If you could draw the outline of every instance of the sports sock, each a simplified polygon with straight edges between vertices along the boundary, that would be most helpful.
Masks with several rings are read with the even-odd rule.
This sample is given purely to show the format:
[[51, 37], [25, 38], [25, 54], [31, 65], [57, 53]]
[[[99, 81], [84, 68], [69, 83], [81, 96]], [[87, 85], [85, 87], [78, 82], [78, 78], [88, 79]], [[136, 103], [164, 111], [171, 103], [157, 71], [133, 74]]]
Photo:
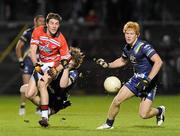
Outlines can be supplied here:
[[25, 108], [25, 103], [21, 103], [20, 108]]
[[113, 126], [114, 120], [107, 119], [106, 122], [107, 125], [112, 126]]
[[41, 105], [42, 117], [44, 117], [48, 119], [48, 105]]
[[157, 108], [159, 112], [158, 112], [157, 116], [161, 115], [162, 111], [162, 108], [159, 107]]

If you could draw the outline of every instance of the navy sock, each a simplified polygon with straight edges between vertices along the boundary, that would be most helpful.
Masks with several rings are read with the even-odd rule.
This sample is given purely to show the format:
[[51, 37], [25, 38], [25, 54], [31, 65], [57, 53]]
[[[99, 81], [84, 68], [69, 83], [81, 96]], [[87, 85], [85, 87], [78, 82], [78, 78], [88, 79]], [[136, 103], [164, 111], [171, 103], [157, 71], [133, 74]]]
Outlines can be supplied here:
[[162, 111], [162, 108], [159, 107], [157, 108], [159, 112], [157, 115], [157, 116], [161, 115]]
[[20, 105], [20, 108], [25, 108], [25, 105]]
[[107, 119], [106, 122], [107, 125], [112, 126], [113, 126], [114, 120]]

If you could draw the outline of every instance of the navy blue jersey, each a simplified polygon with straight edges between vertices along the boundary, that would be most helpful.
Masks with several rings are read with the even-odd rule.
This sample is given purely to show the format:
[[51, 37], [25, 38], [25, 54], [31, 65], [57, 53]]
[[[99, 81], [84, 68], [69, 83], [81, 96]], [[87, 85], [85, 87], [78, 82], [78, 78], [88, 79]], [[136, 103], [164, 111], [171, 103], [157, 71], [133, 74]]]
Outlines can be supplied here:
[[[34, 27], [33, 27], [31, 28], [30, 28], [24, 31], [21, 37], [20, 36], [20, 40], [24, 42], [24, 49], [23, 47], [24, 54], [30, 47], [30, 42], [32, 33], [34, 29]], [[27, 74], [31, 75], [33, 72], [34, 68], [31, 58], [30, 59], [29, 55], [26, 55], [24, 59], [24, 66], [25, 64], [23, 71], [22, 69], [23, 74]]]
[[63, 91], [67, 92], [71, 89], [73, 85], [76, 81], [78, 77], [78, 71], [76, 70], [70, 70], [69, 73], [69, 77], [72, 83], [71, 85], [64, 89], [60, 88], [59, 83], [63, 72], [62, 72], [58, 75], [57, 79], [53, 80], [50, 84], [49, 87], [53, 90], [55, 91], [53, 92], [65, 92]]
[[21, 40], [25, 43], [24, 46], [26, 51], [30, 46], [31, 36], [34, 29], [34, 27], [32, 27], [24, 31], [21, 37], [20, 36], [20, 40]]
[[125, 47], [124, 47], [122, 55], [123, 59], [128, 59], [132, 64], [134, 69], [134, 73], [141, 74], [145, 75], [145, 77], [146, 75], [147, 77], [151, 70], [152, 69], [153, 63], [150, 59], [155, 53], [156, 55], [156, 52], [154, 48], [148, 43], [139, 39], [138, 39], [134, 46], [133, 45], [132, 49], [130, 45], [125, 45]]
[[34, 67], [32, 62], [31, 59], [27, 53], [26, 55], [27, 52], [28, 54], [27, 49], [28, 50], [30, 46], [31, 36], [34, 29], [34, 27], [33, 27], [31, 28], [30, 28], [24, 31], [21, 37], [20, 36], [20, 40], [24, 42], [24, 46], [23, 51], [25, 55], [26, 54], [25, 57], [23, 61], [24, 61], [24, 66], [23, 71], [22, 69], [23, 74], [27, 74], [31, 75], [33, 73]]
[[[149, 74], [152, 68], [153, 64], [153, 63], [150, 59], [156, 52], [154, 48], [148, 43], [139, 39], [138, 39], [132, 49], [130, 45], [125, 45], [124, 50], [123, 48], [122, 58], [130, 61], [133, 66], [134, 70], [134, 75], [130, 78], [128, 82], [125, 83], [125, 86], [138, 97], [144, 97], [140, 91], [136, 87], [142, 78], [146, 78]], [[153, 101], [156, 93], [157, 87], [157, 79], [158, 81], [157, 75], [151, 82], [149, 86], [146, 90], [148, 94], [146, 98], [152, 101]]]
[[52, 81], [48, 87], [49, 101], [49, 107], [55, 111], [56, 114], [60, 109], [62, 109], [66, 108], [66, 107], [71, 105], [70, 101], [68, 101], [69, 91], [75, 83], [77, 81], [78, 77], [78, 71], [76, 70], [70, 70], [69, 73], [69, 77], [72, 83], [71, 85], [66, 88], [60, 88], [59, 83], [63, 72], [62, 72], [58, 75], [57, 79]]

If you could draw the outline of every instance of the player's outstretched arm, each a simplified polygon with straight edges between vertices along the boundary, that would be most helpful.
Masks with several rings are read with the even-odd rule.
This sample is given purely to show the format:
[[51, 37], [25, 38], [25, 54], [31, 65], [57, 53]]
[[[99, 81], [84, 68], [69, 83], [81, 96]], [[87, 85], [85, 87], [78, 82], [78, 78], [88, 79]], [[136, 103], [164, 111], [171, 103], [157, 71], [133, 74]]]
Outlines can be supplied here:
[[124, 59], [121, 57], [117, 59], [112, 62], [109, 63], [109, 68], [118, 68], [122, 67], [126, 65], [128, 61]]
[[96, 63], [104, 68], [118, 68], [123, 66], [127, 64], [127, 60], [126, 60], [121, 57], [119, 58], [114, 61], [109, 63], [104, 60], [105, 59], [100, 58], [98, 59], [94, 59], [94, 60]]

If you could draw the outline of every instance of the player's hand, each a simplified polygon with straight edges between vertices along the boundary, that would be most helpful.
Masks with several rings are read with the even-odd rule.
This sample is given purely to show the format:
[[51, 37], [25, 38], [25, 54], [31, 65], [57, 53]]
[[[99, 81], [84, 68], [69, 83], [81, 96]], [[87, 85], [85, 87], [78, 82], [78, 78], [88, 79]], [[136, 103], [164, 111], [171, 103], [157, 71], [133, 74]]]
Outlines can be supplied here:
[[44, 74], [41, 68], [43, 65], [44, 64], [36, 63], [34, 67], [35, 71], [40, 74], [43, 75], [44, 75]]
[[147, 96], [147, 91], [146, 90], [149, 85], [151, 81], [149, 78], [143, 78], [145, 79], [142, 78], [138, 84], [137, 83], [136, 87], [142, 94], [142, 96]]
[[19, 65], [20, 69], [24, 69], [24, 68], [25, 64], [24, 66], [24, 61], [19, 61]]
[[61, 62], [61, 64], [63, 67], [65, 69], [69, 67], [69, 61], [66, 59], [62, 59]]
[[19, 59], [18, 57], [19, 65], [20, 69], [24, 69], [24, 65], [25, 67], [24, 62], [24, 61], [22, 57], [20, 57]]
[[47, 71], [48, 75], [52, 77], [53, 78], [55, 78], [58, 72], [55, 67], [48, 67], [51, 68]]
[[96, 60], [95, 58], [95, 61], [96, 63], [104, 68], [108, 68], [109, 67], [109, 63], [107, 63], [104, 59], [100, 58]]

